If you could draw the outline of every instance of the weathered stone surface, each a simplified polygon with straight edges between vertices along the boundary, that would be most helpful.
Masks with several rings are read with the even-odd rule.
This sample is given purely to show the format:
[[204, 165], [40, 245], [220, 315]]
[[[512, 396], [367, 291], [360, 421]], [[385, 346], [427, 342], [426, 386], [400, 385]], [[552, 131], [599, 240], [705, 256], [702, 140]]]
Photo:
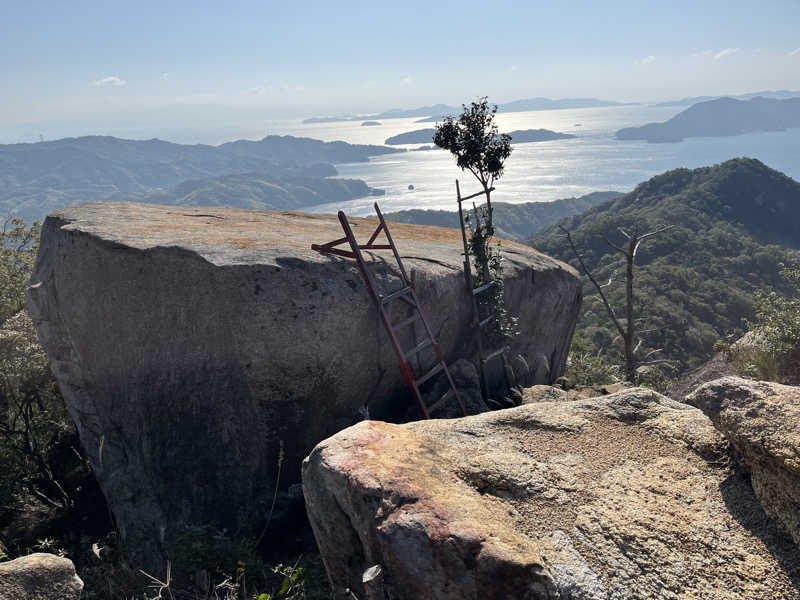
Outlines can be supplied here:
[[76, 573], [72, 561], [48, 553], [36, 553], [7, 562], [0, 563], [0, 600], [79, 600], [83, 589], [83, 583]]
[[[170, 528], [188, 522], [213, 524], [231, 531], [260, 528], [268, 511], [281, 439], [286, 451], [281, 482], [298, 481], [301, 460], [318, 441], [356, 421], [359, 408], [368, 403], [372, 417], [385, 417], [391, 406], [403, 413], [408, 396], [395, 356], [354, 260], [320, 255], [309, 247], [343, 236], [335, 216], [236, 210], [216, 207], [189, 208], [131, 204], [96, 203], [71, 207], [49, 216], [43, 227], [41, 246], [28, 297], [29, 309], [94, 469], [124, 537], [135, 544], [169, 535]], [[573, 269], [520, 244], [504, 243], [506, 295], [510, 312], [519, 316], [522, 331], [513, 350], [524, 357], [547, 356], [554, 376], [561, 374], [580, 303], [580, 283]], [[455, 361], [468, 345], [464, 341], [471, 306], [464, 290], [460, 233], [452, 229], [392, 224], [392, 233], [448, 361]], [[390, 290], [399, 282], [388, 250], [371, 255], [379, 281]], [[365, 242], [377, 223], [353, 218], [355, 233]]]
[[731, 470], [726, 441], [699, 410], [638, 387], [600, 398], [534, 404], [460, 419], [395, 425], [372, 421], [361, 422], [320, 443], [304, 462], [303, 483], [309, 516], [337, 598], [350, 586], [360, 598], [360, 575], [365, 568], [380, 563], [386, 584], [397, 600], [456, 599], [570, 599], [574, 600], [683, 599], [796, 599], [800, 559], [790, 539], [772, 524], [760, 508], [745, 477]]
[[522, 404], [530, 404], [542, 402], [564, 401], [576, 399], [570, 396], [568, 392], [560, 388], [546, 385], [537, 385], [523, 389], [523, 397]]
[[615, 393], [625, 389], [626, 384], [622, 383], [614, 383], [576, 389], [564, 390], [555, 386], [541, 385], [536, 385], [523, 389], [523, 393], [522, 404], [528, 404], [541, 402], [560, 401], [568, 401], [586, 399]]
[[702, 409], [734, 447], [750, 472], [753, 488], [765, 511], [782, 525], [800, 546], [800, 388], [775, 383], [754, 381], [733, 377], [725, 377], [702, 386], [686, 399], [689, 403]]

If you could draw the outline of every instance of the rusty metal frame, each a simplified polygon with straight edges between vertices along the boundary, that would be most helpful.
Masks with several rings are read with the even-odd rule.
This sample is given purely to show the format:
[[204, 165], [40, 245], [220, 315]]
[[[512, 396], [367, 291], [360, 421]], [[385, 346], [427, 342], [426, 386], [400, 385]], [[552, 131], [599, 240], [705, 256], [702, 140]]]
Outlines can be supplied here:
[[[340, 210], [337, 215], [346, 236], [324, 244], [312, 244], [311, 248], [320, 253], [355, 259], [367, 287], [375, 302], [382, 320], [399, 361], [402, 377], [410, 389], [424, 417], [429, 418], [432, 410], [445, 401], [452, 392], [466, 416], [466, 409], [445, 362], [444, 357], [422, 310], [413, 285], [409, 278], [377, 202], [374, 207], [380, 223], [365, 244], [359, 244], [344, 212]], [[402, 287], [387, 295], [381, 294], [362, 254], [362, 250], [392, 250], [401, 275]], [[429, 344], [419, 344], [414, 348], [404, 352], [397, 335], [397, 329], [415, 323], [416, 315], [397, 323], [392, 323], [391, 314], [391, 303], [396, 300], [403, 300], [415, 311], [423, 325]], [[439, 371], [444, 371], [450, 388], [437, 402], [430, 406], [426, 406], [419, 388]], [[407, 357], [425, 349], [428, 345], [432, 346], [438, 359], [436, 365], [418, 378]], [[382, 231], [389, 244], [374, 243]], [[337, 247], [349, 243], [350, 252]]]

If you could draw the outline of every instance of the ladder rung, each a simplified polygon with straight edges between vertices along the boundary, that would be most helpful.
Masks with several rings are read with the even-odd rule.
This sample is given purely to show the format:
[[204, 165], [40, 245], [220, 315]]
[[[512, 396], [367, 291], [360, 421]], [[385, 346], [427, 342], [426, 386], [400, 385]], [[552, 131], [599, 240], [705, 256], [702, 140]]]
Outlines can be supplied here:
[[420, 316], [418, 312], [415, 312], [412, 316], [395, 324], [391, 325], [395, 329], [400, 329], [406, 326], [411, 324], [420, 319]]
[[492, 280], [492, 281], [486, 284], [472, 290], [472, 295], [476, 295], [485, 291], [498, 284], [496, 280]]
[[414, 381], [419, 387], [443, 369], [443, 366], [441, 362], [439, 362], [430, 370], [422, 377]]
[[508, 350], [508, 347], [504, 347], [497, 350], [496, 350], [481, 360], [484, 364], [496, 357], [504, 353]]
[[496, 317], [497, 313], [493, 312], [488, 316], [484, 319], [479, 322], [479, 327], [483, 327]]
[[419, 352], [432, 344], [432, 340], [429, 338], [427, 338], [415, 347], [404, 354], [405, 359], [417, 354]]
[[428, 412], [431, 413], [439, 408], [449, 399], [454, 395], [454, 391], [451, 387], [438, 401], [428, 408]]
[[382, 304], [386, 304], [408, 293], [411, 289], [407, 286], [395, 291], [388, 295], [381, 298]]

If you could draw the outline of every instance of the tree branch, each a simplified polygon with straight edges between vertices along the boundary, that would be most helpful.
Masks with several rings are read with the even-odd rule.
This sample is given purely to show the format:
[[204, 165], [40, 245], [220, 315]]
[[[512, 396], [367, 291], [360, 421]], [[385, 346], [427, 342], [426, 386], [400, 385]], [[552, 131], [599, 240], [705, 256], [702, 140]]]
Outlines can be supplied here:
[[572, 250], [579, 262], [585, 273], [597, 290], [607, 310], [620, 334], [625, 338], [625, 332], [608, 300], [604, 294], [602, 286], [600, 286], [586, 266], [581, 255], [578, 252], [572, 239], [570, 232], [564, 227], [560, 225], [558, 226], [565, 234]]

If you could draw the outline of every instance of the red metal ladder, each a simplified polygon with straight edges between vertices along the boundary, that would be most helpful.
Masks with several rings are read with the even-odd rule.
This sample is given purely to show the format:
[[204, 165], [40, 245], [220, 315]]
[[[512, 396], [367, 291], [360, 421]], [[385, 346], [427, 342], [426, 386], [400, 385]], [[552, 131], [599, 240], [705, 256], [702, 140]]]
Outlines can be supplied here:
[[[324, 244], [312, 244], [311, 248], [321, 253], [355, 259], [366, 285], [376, 304], [380, 315], [401, 365], [401, 373], [425, 418], [430, 418], [431, 413], [442, 406], [454, 396], [460, 405], [462, 413], [466, 416], [466, 409], [451, 376], [439, 346], [436, 341], [420, 305], [414, 288], [408, 277], [387, 225], [377, 203], [373, 205], [380, 222], [366, 244], [359, 244], [343, 211], [339, 211], [337, 215], [346, 236]], [[361, 250], [382, 250], [391, 249], [400, 271], [401, 287], [387, 294], [379, 292], [373, 273], [369, 269]], [[440, 372], [445, 372], [449, 390], [430, 406], [425, 404], [420, 388]], [[412, 348], [404, 350], [399, 340], [398, 331], [408, 326], [412, 327], [417, 320], [422, 322], [424, 330], [424, 339]], [[418, 377], [409, 359], [430, 347], [434, 349], [437, 359], [435, 365]], [[397, 301], [402, 301], [411, 307], [413, 315], [398, 322], [392, 322], [392, 304]], [[375, 244], [376, 239], [383, 230], [389, 244]], [[352, 250], [348, 251], [336, 247], [348, 242]]]

